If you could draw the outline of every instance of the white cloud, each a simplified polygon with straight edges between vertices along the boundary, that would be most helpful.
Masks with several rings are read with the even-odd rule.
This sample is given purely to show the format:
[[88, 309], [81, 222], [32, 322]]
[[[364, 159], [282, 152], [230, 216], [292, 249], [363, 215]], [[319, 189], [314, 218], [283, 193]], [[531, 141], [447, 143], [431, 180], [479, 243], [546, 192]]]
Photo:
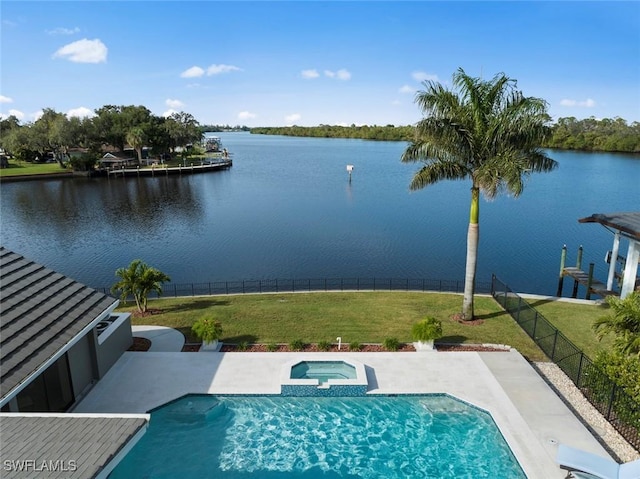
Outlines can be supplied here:
[[72, 109], [67, 112], [67, 116], [69, 117], [73, 117], [84, 118], [96, 116], [94, 112], [88, 108], [84, 107], [80, 107], [78, 108]]
[[398, 91], [400, 92], [398, 93], [409, 94], [417, 92], [415, 88], [408, 85], [403, 85]]
[[238, 119], [244, 120], [253, 119], [257, 117], [257, 115], [248, 111], [243, 111], [238, 114]]
[[29, 116], [34, 120], [32, 121], [36, 121], [42, 117], [44, 113], [43, 110], [39, 110], [35, 112], [30, 114]]
[[439, 80], [437, 75], [428, 73], [420, 71], [416, 71], [412, 73], [412, 78], [417, 81], [421, 82], [426, 81], [431, 81], [438, 82]]
[[63, 58], [75, 63], [97, 63], [106, 62], [108, 50], [106, 46], [98, 39], [93, 40], [84, 39], [65, 45], [54, 53], [53, 58]]
[[165, 102], [166, 105], [172, 109], [177, 108], [183, 107], [184, 105], [185, 104], [181, 101], [176, 99], [167, 99]]
[[80, 31], [79, 27], [76, 27], [72, 29], [62, 27], [58, 27], [51, 30], [46, 30], [46, 33], [52, 35], [71, 35], [77, 33], [81, 32]]
[[9, 97], [3, 96], [5, 95], [0, 95], [0, 103], [12, 103], [13, 101], [13, 99]]
[[591, 108], [595, 106], [596, 102], [592, 99], [588, 98], [587, 100], [581, 101], [570, 99], [563, 99], [559, 102], [561, 106], [570, 107], [582, 107]]
[[166, 118], [167, 118], [173, 115], [178, 113], [179, 112], [174, 109], [170, 108], [161, 115]]
[[344, 69], [341, 69], [336, 72], [329, 70], [324, 70], [325, 77], [326, 76], [330, 78], [335, 78], [341, 80], [348, 80], [351, 78], [351, 74], [348, 70]]
[[204, 75], [204, 71], [201, 67], [197, 66], [193, 66], [180, 74], [180, 77], [185, 78], [191, 78], [200, 77]]
[[293, 124], [297, 121], [301, 119], [301, 115], [297, 113], [295, 113], [285, 116], [285, 121], [289, 124]]
[[217, 64], [213, 64], [207, 68], [207, 75], [210, 76], [219, 74], [224, 73], [228, 73], [234, 71], [242, 71], [239, 67], [233, 65]]
[[304, 70], [301, 72], [301, 76], [306, 79], [314, 79], [319, 77], [319, 74], [317, 70], [313, 69], [306, 69], [308, 70]]
[[11, 116], [15, 116], [18, 120], [22, 120], [25, 116], [23, 112], [14, 109], [10, 109], [7, 113], [0, 112], [0, 117], [1, 119], [5, 119]]

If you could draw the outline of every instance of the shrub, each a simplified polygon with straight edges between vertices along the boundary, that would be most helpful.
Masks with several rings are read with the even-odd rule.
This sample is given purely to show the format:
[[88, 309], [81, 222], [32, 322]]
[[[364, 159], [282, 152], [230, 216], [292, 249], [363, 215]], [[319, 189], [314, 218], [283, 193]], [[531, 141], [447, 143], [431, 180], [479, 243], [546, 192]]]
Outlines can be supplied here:
[[397, 338], [386, 338], [383, 342], [383, 347], [388, 351], [397, 351], [399, 348], [400, 344]]
[[211, 316], [204, 316], [200, 318], [193, 324], [192, 329], [193, 333], [201, 340], [205, 343], [213, 342], [221, 338], [222, 332], [222, 328], [221, 323], [217, 321]]
[[267, 344], [266, 348], [268, 352], [274, 352], [278, 350], [279, 348], [278, 344], [274, 343], [270, 343], [268, 344]]
[[440, 338], [442, 335], [442, 325], [441, 321], [433, 317], [427, 317], [424, 319], [414, 324], [412, 328], [412, 338], [418, 341], [431, 341]]
[[330, 342], [326, 341], [320, 341], [317, 346], [320, 351], [328, 351], [330, 350], [332, 345]]
[[356, 341], [352, 341], [354, 342], [349, 343], [349, 351], [359, 351], [362, 349], [362, 345], [358, 342]]
[[242, 341], [236, 346], [237, 351], [247, 351], [248, 349], [248, 342], [244, 341]]
[[298, 339], [291, 341], [289, 344], [289, 346], [292, 351], [300, 351], [305, 348], [304, 347], [305, 345], [303, 341], [299, 339]]

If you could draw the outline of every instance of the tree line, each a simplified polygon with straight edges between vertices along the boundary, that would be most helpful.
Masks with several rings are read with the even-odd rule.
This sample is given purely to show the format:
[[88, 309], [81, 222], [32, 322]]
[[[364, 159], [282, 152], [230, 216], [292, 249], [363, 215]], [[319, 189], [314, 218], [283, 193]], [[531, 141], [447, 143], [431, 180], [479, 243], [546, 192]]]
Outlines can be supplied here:
[[[22, 125], [14, 115], [0, 121], [0, 146], [8, 155], [20, 161], [40, 162], [52, 159], [57, 161], [63, 168], [68, 161], [77, 170], [87, 170], [92, 168], [98, 158], [108, 151], [122, 152], [128, 147], [135, 150], [138, 160], [142, 159], [142, 148], [148, 148], [154, 157], [174, 153], [178, 147], [185, 148], [201, 140], [203, 129], [191, 114], [182, 112], [175, 113], [168, 117], [161, 117], [154, 115], [144, 106], [124, 106], [106, 105], [95, 110], [95, 116], [85, 118], [71, 117], [49, 108], [45, 109], [42, 114], [36, 121]], [[80, 155], [70, 155], [72, 150], [81, 151]]]
[[[621, 118], [599, 120], [592, 117], [587, 119], [578, 120], [573, 117], [567, 117], [547, 126], [540, 147], [572, 150], [591, 151], [624, 152], [640, 153], [640, 122], [633, 122], [629, 124]], [[313, 137], [334, 138], [352, 138], [374, 140], [397, 141], [411, 141], [415, 139], [416, 131], [414, 126], [396, 126], [392, 125], [378, 126], [357, 126], [353, 124], [350, 126], [322, 125], [311, 127], [294, 126], [278, 127], [265, 127], [251, 128], [251, 134], [263, 134]]]

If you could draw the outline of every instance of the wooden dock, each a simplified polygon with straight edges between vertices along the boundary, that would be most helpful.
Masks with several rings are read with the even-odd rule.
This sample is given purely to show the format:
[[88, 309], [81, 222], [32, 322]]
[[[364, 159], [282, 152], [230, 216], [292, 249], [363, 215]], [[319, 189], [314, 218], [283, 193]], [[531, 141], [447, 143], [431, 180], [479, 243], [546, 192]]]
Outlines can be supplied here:
[[231, 167], [233, 163], [231, 159], [222, 160], [202, 163], [198, 165], [194, 165], [171, 167], [161, 166], [146, 168], [126, 168], [110, 170], [107, 172], [109, 177], [126, 176], [162, 176], [166, 175], [202, 173], [227, 169]]
[[565, 267], [562, 271], [563, 276], [568, 276], [574, 279], [579, 284], [585, 286], [590, 294], [595, 294], [604, 297], [614, 295], [618, 296], [618, 293], [607, 289], [606, 284], [594, 278], [590, 278], [588, 273], [576, 267]]

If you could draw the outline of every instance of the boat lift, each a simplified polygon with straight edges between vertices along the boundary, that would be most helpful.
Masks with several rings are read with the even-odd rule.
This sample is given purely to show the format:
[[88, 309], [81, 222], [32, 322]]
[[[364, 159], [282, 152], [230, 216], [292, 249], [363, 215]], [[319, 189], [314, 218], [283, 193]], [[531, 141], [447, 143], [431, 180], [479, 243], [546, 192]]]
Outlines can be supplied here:
[[[577, 297], [577, 288], [580, 283], [587, 288], [586, 299], [590, 299], [591, 294], [596, 294], [600, 296], [619, 295], [623, 299], [635, 290], [640, 290], [640, 281], [638, 277], [638, 264], [640, 260], [640, 212], [628, 212], [626, 213], [596, 214], [577, 220], [581, 223], [598, 223], [602, 225], [614, 234], [613, 246], [611, 251], [607, 253], [605, 259], [609, 264], [608, 276], [606, 284], [594, 279], [593, 274], [594, 264], [590, 263], [588, 273], [581, 269], [582, 247], [579, 248], [576, 267], [565, 267], [566, 253], [566, 246], [563, 246], [557, 296], [561, 296], [564, 276], [571, 276], [574, 280], [574, 285], [572, 297]], [[621, 237], [629, 241], [627, 256], [623, 257], [619, 255]], [[620, 288], [619, 293], [614, 290], [614, 282], [618, 282]], [[622, 268], [620, 274], [617, 270], [618, 265]]]

